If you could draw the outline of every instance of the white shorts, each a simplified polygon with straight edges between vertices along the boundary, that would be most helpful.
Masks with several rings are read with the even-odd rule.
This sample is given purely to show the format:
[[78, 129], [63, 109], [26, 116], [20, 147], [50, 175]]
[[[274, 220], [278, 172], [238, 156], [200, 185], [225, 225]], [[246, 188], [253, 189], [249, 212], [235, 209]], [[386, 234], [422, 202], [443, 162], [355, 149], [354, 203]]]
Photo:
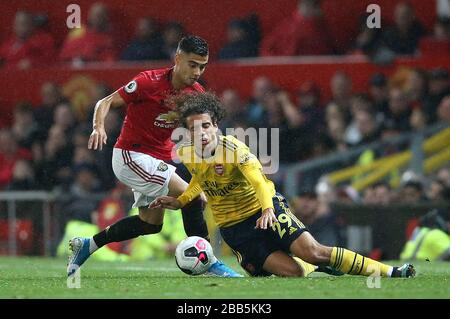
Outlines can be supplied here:
[[114, 148], [112, 158], [112, 168], [117, 178], [123, 183], [131, 188], [134, 194], [135, 201], [132, 207], [137, 207], [148, 206], [157, 196], [163, 196], [168, 194], [168, 185], [171, 177], [177, 168], [149, 155], [142, 153]]

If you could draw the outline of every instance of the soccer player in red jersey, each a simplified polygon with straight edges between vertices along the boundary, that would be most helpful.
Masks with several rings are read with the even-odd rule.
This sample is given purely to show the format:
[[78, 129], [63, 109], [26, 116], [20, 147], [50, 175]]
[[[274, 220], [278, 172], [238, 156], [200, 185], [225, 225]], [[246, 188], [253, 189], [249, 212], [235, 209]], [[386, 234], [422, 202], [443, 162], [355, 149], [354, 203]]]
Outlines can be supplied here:
[[[171, 134], [178, 125], [178, 116], [173, 105], [166, 103], [167, 99], [176, 94], [191, 92], [204, 92], [204, 88], [197, 82], [204, 71], [208, 62], [208, 46], [205, 40], [197, 36], [187, 36], [180, 40], [175, 58], [175, 65], [171, 68], [144, 71], [137, 75], [133, 80], [110, 95], [98, 101], [95, 107], [93, 121], [93, 129], [88, 144], [89, 149], [102, 150], [102, 146], [107, 143], [107, 134], [104, 127], [104, 121], [110, 108], [127, 106], [127, 112], [120, 135], [114, 147], [112, 161], [114, 173], [120, 181], [132, 188], [135, 200], [134, 207], [139, 207], [139, 215], [127, 217], [109, 226], [104, 230], [90, 238], [75, 237], [69, 243], [72, 254], [69, 258], [68, 275], [75, 273], [76, 269], [81, 266], [90, 255], [105, 244], [127, 240], [143, 235], [158, 233], [162, 229], [164, 210], [160, 208], [149, 208], [149, 204], [158, 196], [167, 195], [176, 197], [182, 194], [188, 185], [175, 171], [176, 167], [170, 164], [173, 145]], [[208, 238], [208, 231], [203, 216], [202, 201], [199, 196], [193, 204], [182, 210], [184, 226], [187, 235]], [[242, 277], [214, 257], [209, 273], [224, 277]]]

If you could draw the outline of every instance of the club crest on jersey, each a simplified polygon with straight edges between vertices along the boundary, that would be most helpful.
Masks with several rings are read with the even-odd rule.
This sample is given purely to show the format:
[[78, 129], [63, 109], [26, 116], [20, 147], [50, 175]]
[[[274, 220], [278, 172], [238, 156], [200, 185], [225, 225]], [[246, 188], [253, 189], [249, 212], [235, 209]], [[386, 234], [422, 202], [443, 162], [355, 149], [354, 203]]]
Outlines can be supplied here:
[[158, 171], [162, 171], [163, 172], [167, 170], [168, 168], [167, 164], [163, 163], [160, 163], [157, 168]]
[[134, 81], [129, 82], [124, 88], [125, 92], [130, 94], [131, 93], [135, 92], [137, 88], [137, 82], [133, 80]]
[[224, 172], [224, 168], [223, 164], [217, 164], [214, 166], [216, 174], [221, 175], [223, 175]]

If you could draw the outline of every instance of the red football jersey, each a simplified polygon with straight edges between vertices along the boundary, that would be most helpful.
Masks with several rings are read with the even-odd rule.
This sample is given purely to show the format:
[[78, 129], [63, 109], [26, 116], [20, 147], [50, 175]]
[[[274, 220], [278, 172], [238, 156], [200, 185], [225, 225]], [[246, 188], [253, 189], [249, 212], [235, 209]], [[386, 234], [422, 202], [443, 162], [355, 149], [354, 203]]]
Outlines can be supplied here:
[[[171, 152], [174, 145], [171, 139], [171, 135], [173, 131], [178, 125], [178, 117], [172, 106], [166, 104], [165, 99], [172, 94], [179, 93], [171, 86], [171, 77], [173, 68], [150, 70], [142, 72], [126, 85], [117, 91], [127, 104], [127, 112], [120, 135], [115, 145], [117, 148], [144, 153], [162, 160], [171, 160]], [[204, 92], [204, 89], [198, 82], [193, 85], [185, 88], [181, 92], [194, 92], [192, 91]]]

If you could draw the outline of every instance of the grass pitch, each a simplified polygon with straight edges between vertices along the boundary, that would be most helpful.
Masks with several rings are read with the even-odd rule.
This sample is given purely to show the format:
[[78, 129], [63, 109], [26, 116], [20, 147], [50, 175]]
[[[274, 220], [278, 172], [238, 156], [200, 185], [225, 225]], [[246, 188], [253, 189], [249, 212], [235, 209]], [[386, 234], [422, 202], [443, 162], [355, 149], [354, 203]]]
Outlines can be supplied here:
[[[40, 258], [22, 258], [0, 257], [0, 298], [115, 298], [200, 299], [262, 299], [333, 298], [450, 298], [450, 263], [438, 262], [416, 262], [417, 277], [412, 279], [397, 279], [381, 278], [380, 288], [368, 288], [366, 277], [345, 275], [341, 277], [335, 277], [322, 274], [315, 274], [308, 278], [279, 278], [275, 277], [265, 278], [218, 278], [202, 276], [194, 277], [183, 274], [176, 266], [174, 260], [163, 260], [143, 262], [112, 263], [89, 260], [81, 269], [80, 289], [68, 289], [65, 271], [66, 261], [62, 259]], [[234, 259], [230, 257], [223, 260], [235, 269], [243, 272]], [[402, 264], [395, 261], [396, 265]]]

